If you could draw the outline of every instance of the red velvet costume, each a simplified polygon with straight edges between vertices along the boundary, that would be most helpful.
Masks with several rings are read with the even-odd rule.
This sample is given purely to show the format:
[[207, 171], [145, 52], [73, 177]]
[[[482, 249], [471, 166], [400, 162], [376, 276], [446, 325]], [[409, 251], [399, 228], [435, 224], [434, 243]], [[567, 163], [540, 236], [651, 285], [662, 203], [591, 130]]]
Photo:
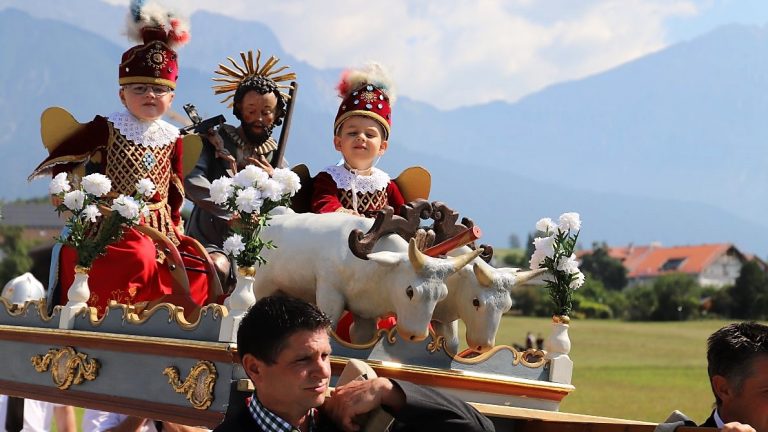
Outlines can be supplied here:
[[314, 178], [311, 205], [312, 212], [323, 213], [333, 212], [342, 207], [356, 212], [367, 217], [372, 217], [373, 213], [387, 205], [392, 206], [396, 215], [404, 203], [404, 199], [397, 185], [381, 170], [374, 168], [370, 176], [361, 176], [352, 173], [342, 166], [331, 166], [322, 171]]
[[[181, 225], [180, 210], [184, 197], [182, 181], [182, 143], [177, 128], [161, 120], [150, 122], [138, 120], [125, 110], [106, 117], [97, 116], [83, 128], [59, 145], [33, 173], [32, 177], [48, 173], [70, 172], [78, 165], [90, 161], [87, 166], [88, 173], [99, 172], [109, 177], [112, 182], [112, 190], [109, 195], [113, 198], [120, 194], [131, 195], [136, 194], [135, 185], [141, 178], [149, 178], [156, 186], [156, 194], [149, 199], [150, 216], [141, 221], [166, 235], [177, 246], [184, 237], [179, 230]], [[126, 229], [122, 239], [108, 247], [105, 255], [94, 260], [89, 275], [90, 298], [88, 304], [102, 312], [111, 299], [126, 304], [134, 304], [155, 299], [171, 292], [172, 279], [165, 263], [158, 262], [158, 254], [154, 244], [150, 239], [134, 229]], [[60, 296], [59, 301], [63, 304], [67, 302], [67, 291], [74, 279], [74, 269], [76, 262], [76, 250], [64, 246], [61, 253], [59, 269]], [[195, 302], [202, 305], [207, 298], [207, 279], [203, 273], [189, 273], [191, 296]], [[195, 253], [182, 247], [179, 252]]]

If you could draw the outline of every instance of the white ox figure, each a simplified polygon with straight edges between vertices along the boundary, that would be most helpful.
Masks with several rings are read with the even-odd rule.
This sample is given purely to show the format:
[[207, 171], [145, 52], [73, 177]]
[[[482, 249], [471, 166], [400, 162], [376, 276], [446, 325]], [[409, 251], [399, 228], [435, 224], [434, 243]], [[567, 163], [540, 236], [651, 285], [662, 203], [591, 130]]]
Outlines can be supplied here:
[[341, 213], [313, 214], [286, 213], [272, 217], [271, 224], [262, 231], [262, 238], [266, 241], [271, 239], [278, 248], [263, 251], [267, 264], [257, 270], [254, 283], [254, 295], [259, 299], [280, 291], [317, 304], [329, 317], [335, 327], [345, 308], [355, 315], [355, 325], [350, 329], [353, 342], [369, 340], [374, 336], [376, 319], [393, 311], [398, 317], [397, 330], [403, 338], [416, 341], [425, 339], [428, 335], [428, 326], [436, 304], [448, 295], [444, 280], [476, 257], [480, 251], [446, 259], [431, 258], [418, 251], [413, 241], [409, 243], [394, 233], [381, 238], [367, 260], [355, 257], [349, 247], [349, 235], [355, 228], [365, 232], [372, 226], [373, 220]]
[[[458, 332], [458, 318], [465, 322], [466, 328], [466, 340], [469, 347], [478, 352], [486, 352], [495, 345], [495, 338], [502, 316], [512, 307], [511, 290], [514, 286], [525, 283], [542, 274], [545, 270], [520, 271], [516, 268], [494, 268], [479, 257], [446, 279], [448, 296], [436, 306], [433, 316], [433, 327], [437, 335], [444, 337], [449, 351], [456, 353], [459, 347]], [[449, 254], [461, 254], [471, 250], [466, 246], [454, 250]]]

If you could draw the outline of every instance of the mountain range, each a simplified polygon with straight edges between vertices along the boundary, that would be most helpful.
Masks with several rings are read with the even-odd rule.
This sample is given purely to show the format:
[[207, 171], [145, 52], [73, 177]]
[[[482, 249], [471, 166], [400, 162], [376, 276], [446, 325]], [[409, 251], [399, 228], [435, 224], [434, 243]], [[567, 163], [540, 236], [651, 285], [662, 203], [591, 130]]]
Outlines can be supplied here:
[[[484, 229], [484, 242], [505, 248], [511, 233], [524, 238], [540, 217], [555, 217], [566, 211], [578, 211], [584, 222], [581, 242], [605, 241], [614, 245], [659, 241], [666, 245], [729, 242], [750, 253], [768, 255], [768, 224], [762, 216], [768, 212], [768, 154], [764, 148], [768, 134], [768, 57], [768, 28], [731, 25], [585, 79], [557, 84], [513, 103], [497, 102], [445, 111], [402, 94], [394, 108], [392, 139], [380, 166], [394, 176], [409, 165], [423, 165], [433, 174], [432, 199], [444, 201]], [[9, 200], [46, 194], [46, 181], [25, 182], [28, 174], [45, 155], [39, 136], [39, 114], [50, 105], [64, 106], [82, 122], [120, 108], [116, 80], [118, 59], [129, 43], [119, 34], [126, 10], [95, 0], [0, 0], [0, 148], [4, 157], [0, 159], [0, 199]], [[340, 70], [317, 69], [286, 52], [266, 25], [198, 11], [191, 16], [192, 42], [180, 50], [181, 72], [175, 107], [192, 101], [204, 117], [222, 113], [232, 122], [235, 116], [212, 95], [210, 78], [219, 63], [243, 50], [260, 48], [266, 55], [274, 54], [298, 73], [300, 85], [287, 154], [290, 163], [307, 163], [313, 173], [339, 160], [331, 144], [331, 127], [338, 102], [333, 89]]]

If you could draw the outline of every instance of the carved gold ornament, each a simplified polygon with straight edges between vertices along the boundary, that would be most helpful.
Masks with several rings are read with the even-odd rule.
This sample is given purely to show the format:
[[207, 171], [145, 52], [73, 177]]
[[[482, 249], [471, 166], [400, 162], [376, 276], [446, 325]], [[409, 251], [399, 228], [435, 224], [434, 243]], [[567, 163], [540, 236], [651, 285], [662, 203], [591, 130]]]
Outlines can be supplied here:
[[31, 361], [36, 371], [41, 372], [45, 372], [50, 368], [52, 378], [54, 383], [59, 389], [66, 390], [74, 384], [79, 385], [85, 380], [92, 381], [96, 379], [100, 366], [100, 362], [95, 359], [87, 359], [88, 355], [84, 353], [78, 353], [71, 347], [65, 347], [58, 349], [50, 349], [47, 354], [32, 356]]
[[213, 391], [217, 377], [217, 372], [214, 364], [210, 361], [200, 360], [192, 367], [188, 376], [182, 384], [180, 377], [180, 373], [177, 367], [173, 366], [169, 366], [163, 370], [163, 374], [169, 376], [169, 383], [176, 392], [184, 395], [194, 408], [201, 410], [207, 409], [212, 403], [214, 399]]

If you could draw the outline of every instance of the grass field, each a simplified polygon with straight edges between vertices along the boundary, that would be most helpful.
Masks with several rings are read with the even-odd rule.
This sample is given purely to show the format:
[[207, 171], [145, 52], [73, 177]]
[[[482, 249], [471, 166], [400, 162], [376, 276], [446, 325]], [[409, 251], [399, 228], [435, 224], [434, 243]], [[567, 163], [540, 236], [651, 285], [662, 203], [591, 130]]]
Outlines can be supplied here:
[[[698, 422], [703, 422], [710, 414], [714, 400], [708, 382], [706, 367], [706, 339], [713, 332], [729, 322], [713, 320], [682, 322], [648, 323], [597, 320], [573, 320], [568, 333], [573, 344], [570, 356], [574, 363], [573, 384], [576, 388], [561, 404], [561, 411], [568, 412], [658, 422], [662, 421], [676, 408]], [[551, 319], [505, 316], [496, 340], [497, 344], [523, 344], [526, 332], [540, 333], [546, 338], [551, 330]]]

